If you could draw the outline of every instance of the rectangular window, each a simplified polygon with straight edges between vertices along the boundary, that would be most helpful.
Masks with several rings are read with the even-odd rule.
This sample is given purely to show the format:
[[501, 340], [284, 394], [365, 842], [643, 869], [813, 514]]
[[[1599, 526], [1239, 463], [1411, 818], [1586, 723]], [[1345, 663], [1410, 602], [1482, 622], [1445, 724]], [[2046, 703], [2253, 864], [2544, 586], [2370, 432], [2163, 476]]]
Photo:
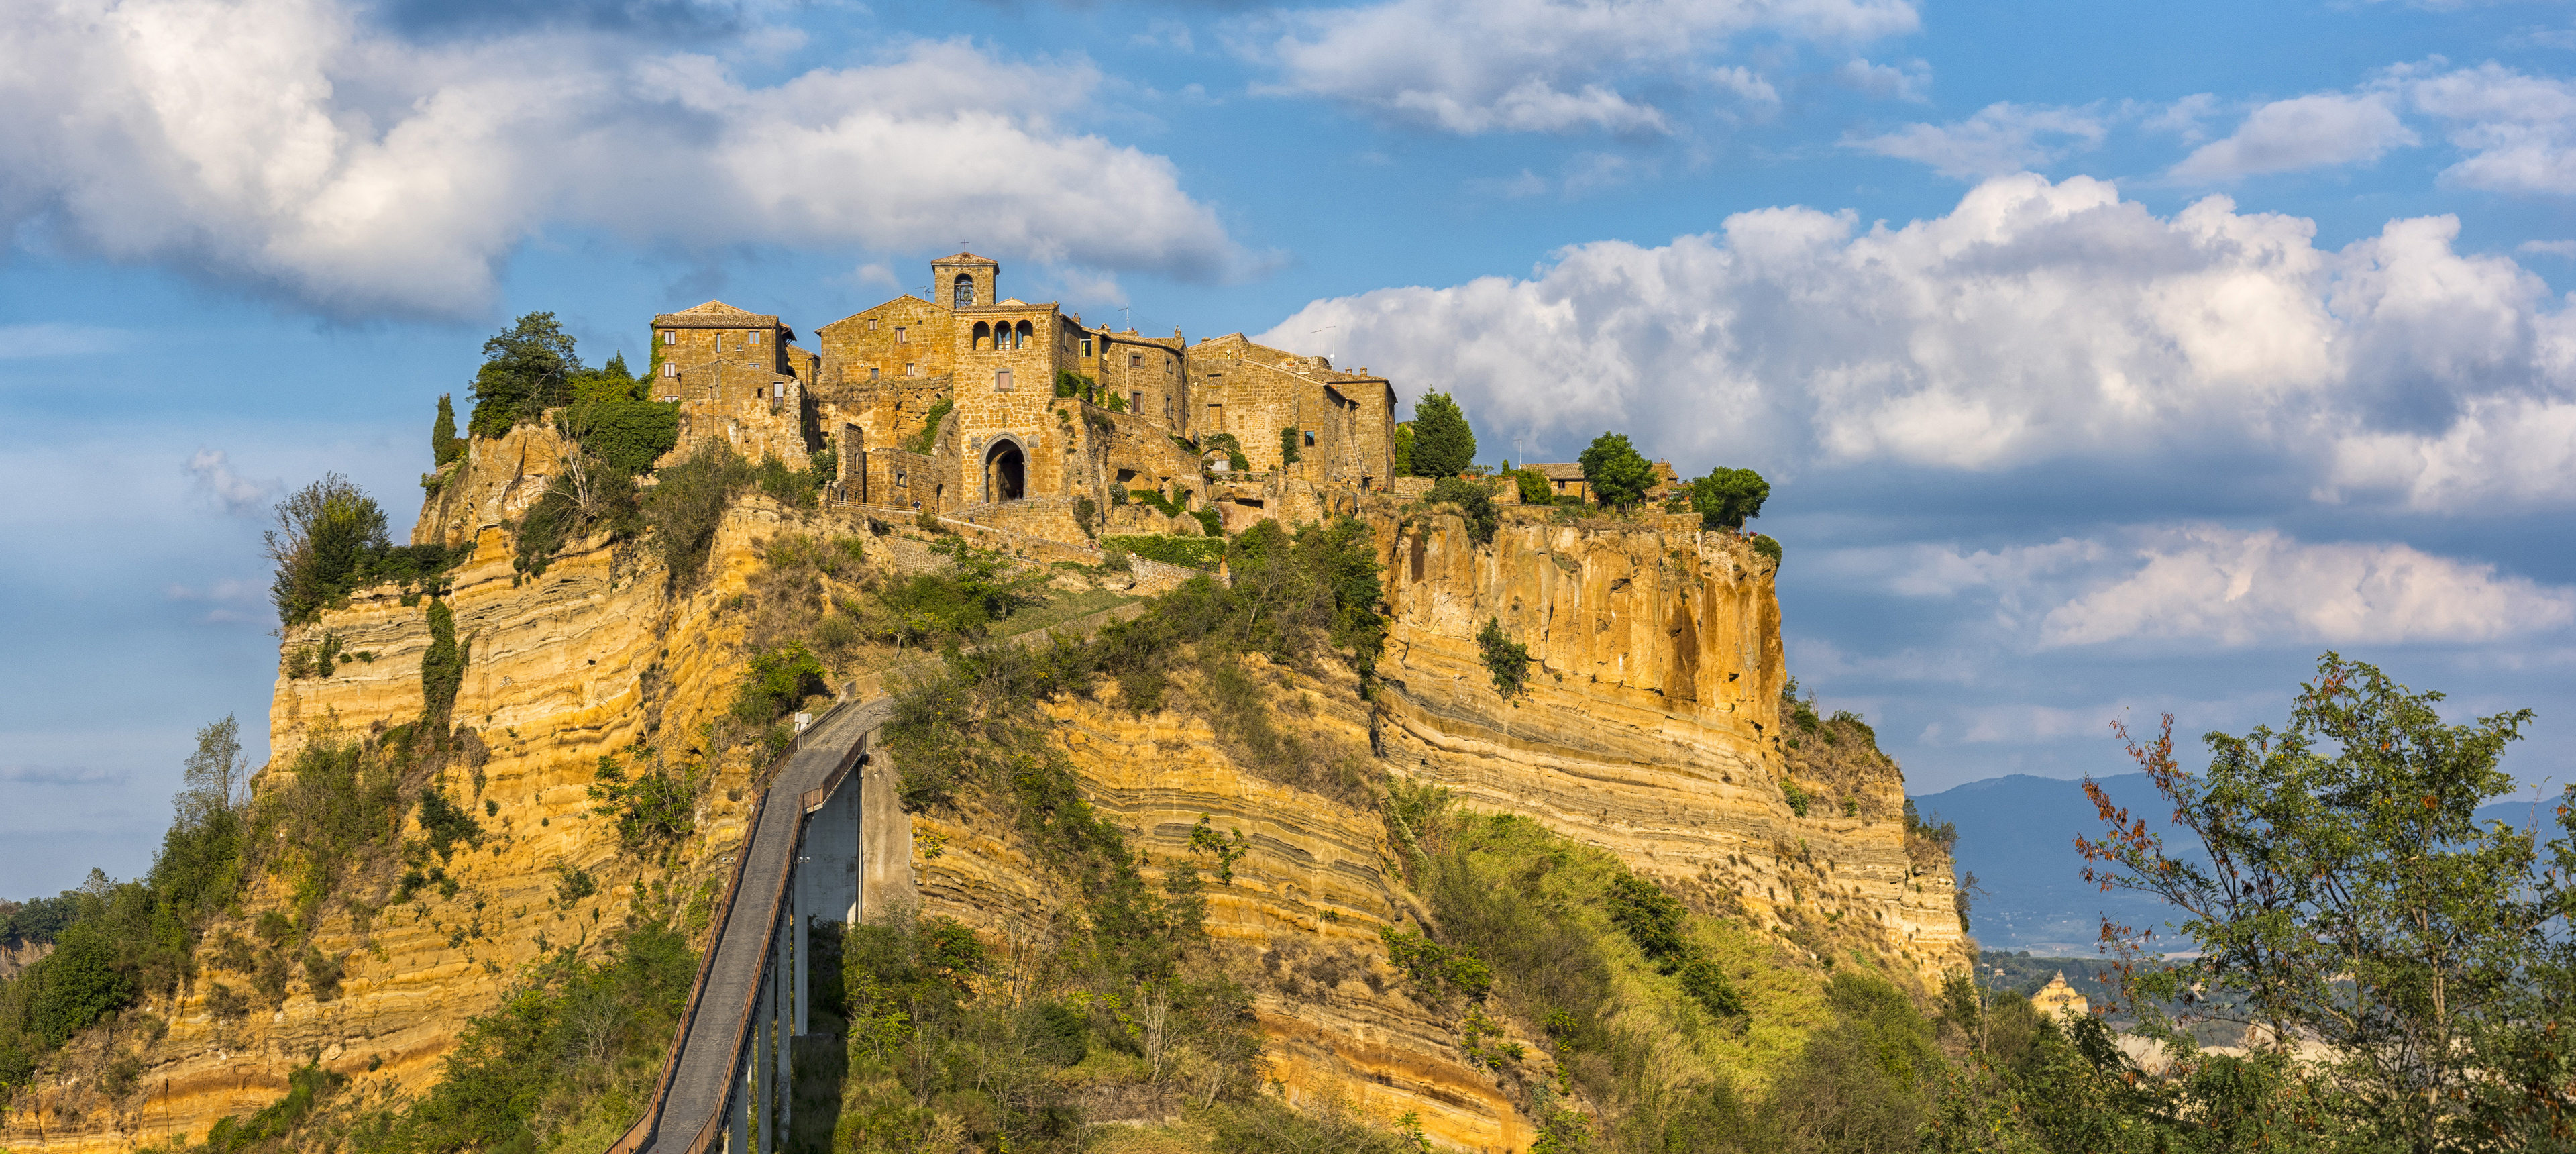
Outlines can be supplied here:
[[1141, 368], [1141, 354], [1130, 353], [1130, 368]]
[[998, 369], [995, 378], [995, 391], [1009, 391], [1012, 387], [1012, 374], [1009, 368]]
[[1144, 411], [1142, 405], [1142, 395], [1141, 391], [1130, 393], [1130, 402], [1129, 411], [1140, 414]]
[[917, 376], [916, 365], [908, 361], [905, 365], [905, 376], [909, 378]]
[[[782, 381], [773, 383], [773, 399], [783, 399], [785, 382]], [[1312, 437], [1309, 433], [1308, 443], [1312, 444]]]
[[672, 345], [676, 343], [677, 330], [663, 330], [662, 335], [663, 340], [662, 343], [666, 345]]
[[872, 383], [880, 380], [880, 369], [872, 365], [869, 370], [869, 378]]
[[896, 343], [907, 343], [907, 327], [899, 326], [894, 329]]
[[1316, 445], [1316, 430], [1309, 429], [1304, 431], [1304, 445], [1307, 447], [1312, 447]]
[[663, 370], [662, 375], [665, 377], [676, 377], [678, 374], [678, 369], [676, 363], [666, 362], [662, 365]]
[[878, 320], [875, 318], [870, 318], [867, 323], [868, 324], [867, 331], [872, 332], [878, 331]]
[[758, 345], [760, 342], [760, 333], [756, 329], [747, 334], [747, 345]]
[[1080, 341], [1080, 355], [1087, 358], [1093, 355], [1093, 345], [1092, 338], [1086, 337]]
[[894, 485], [899, 488], [907, 487], [907, 477], [905, 471], [899, 470], [894, 473]]

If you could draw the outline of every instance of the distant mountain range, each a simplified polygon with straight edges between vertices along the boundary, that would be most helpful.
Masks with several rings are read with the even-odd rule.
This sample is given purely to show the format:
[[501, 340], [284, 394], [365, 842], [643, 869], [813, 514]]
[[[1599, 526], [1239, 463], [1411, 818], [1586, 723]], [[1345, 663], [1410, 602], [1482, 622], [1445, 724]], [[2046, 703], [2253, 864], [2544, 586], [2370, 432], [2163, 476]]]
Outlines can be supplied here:
[[[1972, 895], [1970, 934], [1986, 949], [2072, 957], [2094, 957], [2101, 918], [2106, 915], [2128, 926], [2153, 929], [2166, 950], [2188, 950], [2191, 944], [2165, 925], [2174, 915], [2158, 901], [2124, 892], [2105, 893], [2079, 877], [2085, 862], [2072, 843], [2077, 834], [2095, 835], [2105, 829], [2078, 781], [2017, 774], [1970, 783], [1913, 800], [1926, 819], [1953, 821], [1959, 833], [1955, 854], [1960, 874], [1975, 873], [1980, 892]], [[2112, 799], [2178, 848], [2170, 822], [2171, 813], [2141, 772], [2096, 778]], [[2479, 811], [2480, 816], [2527, 826], [2534, 816], [2533, 804], [2528, 800], [2497, 803]], [[2550, 815], [2539, 814], [2546, 828]]]

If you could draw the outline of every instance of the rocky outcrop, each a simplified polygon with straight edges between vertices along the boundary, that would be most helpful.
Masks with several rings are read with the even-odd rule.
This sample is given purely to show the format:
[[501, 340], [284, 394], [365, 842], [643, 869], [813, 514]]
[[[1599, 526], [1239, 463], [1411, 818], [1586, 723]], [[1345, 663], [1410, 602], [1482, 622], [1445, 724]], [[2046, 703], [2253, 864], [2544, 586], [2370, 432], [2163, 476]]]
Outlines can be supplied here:
[[[1393, 626], [1379, 671], [1388, 686], [1376, 746], [1390, 769], [1450, 786], [1477, 808], [1528, 814], [1574, 840], [1601, 847], [1712, 909], [1735, 909], [1784, 932], [1814, 920], [1857, 924], [1877, 948], [1928, 983], [1966, 960], [1948, 869], [1919, 869], [1905, 854], [1902, 777], [1893, 768], [1856, 786], [1856, 814], [1822, 800], [1801, 817], [1789, 806], [1779, 706], [1785, 678], [1773, 564], [1736, 536], [1684, 527], [1601, 521], [1591, 528], [1508, 507], [1491, 546], [1474, 545], [1461, 516], [1374, 511]], [[1527, 694], [1507, 700], [1497, 690], [1476, 638], [1489, 620], [1530, 651]]]

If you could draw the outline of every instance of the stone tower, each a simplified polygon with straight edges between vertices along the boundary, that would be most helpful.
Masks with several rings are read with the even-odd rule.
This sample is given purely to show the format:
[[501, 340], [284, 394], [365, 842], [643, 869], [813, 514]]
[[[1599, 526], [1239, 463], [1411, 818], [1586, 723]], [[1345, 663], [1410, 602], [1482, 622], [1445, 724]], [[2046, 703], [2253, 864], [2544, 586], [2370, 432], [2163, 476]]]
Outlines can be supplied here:
[[990, 306], [1000, 302], [997, 292], [998, 262], [967, 252], [932, 261], [934, 303], [953, 307]]

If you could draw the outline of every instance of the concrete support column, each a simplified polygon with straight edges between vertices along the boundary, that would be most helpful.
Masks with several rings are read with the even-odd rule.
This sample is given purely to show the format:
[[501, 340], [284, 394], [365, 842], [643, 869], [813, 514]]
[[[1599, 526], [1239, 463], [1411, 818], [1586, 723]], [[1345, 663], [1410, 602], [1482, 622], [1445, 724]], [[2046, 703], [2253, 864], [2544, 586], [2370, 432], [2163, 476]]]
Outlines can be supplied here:
[[787, 924], [781, 924], [774, 933], [775, 951], [773, 970], [777, 976], [778, 994], [772, 1028], [778, 1059], [773, 1081], [775, 1099], [778, 1105], [775, 1115], [778, 1132], [782, 1140], [790, 1120], [793, 1054], [791, 1027], [801, 1013], [802, 991], [795, 979], [801, 976], [801, 958], [787, 956], [797, 940]]
[[747, 1053], [742, 1060], [730, 1085], [727, 1099], [725, 1148], [726, 1154], [750, 1154], [748, 1122], [751, 1116], [755, 1071], [755, 1064]]

